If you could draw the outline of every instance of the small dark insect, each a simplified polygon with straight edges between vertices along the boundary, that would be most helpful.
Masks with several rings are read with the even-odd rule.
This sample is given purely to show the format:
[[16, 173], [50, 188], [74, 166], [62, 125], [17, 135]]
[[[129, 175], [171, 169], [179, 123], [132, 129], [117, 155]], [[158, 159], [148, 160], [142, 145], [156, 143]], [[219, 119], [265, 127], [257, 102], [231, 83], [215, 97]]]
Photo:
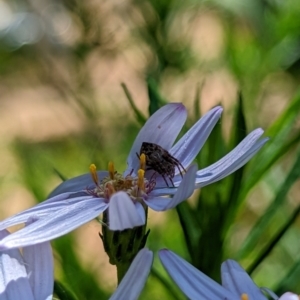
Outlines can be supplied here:
[[[174, 186], [173, 179], [175, 175], [175, 170], [176, 166], [183, 178], [183, 175], [182, 171], [186, 172], [185, 168], [182, 165], [179, 160], [172, 156], [169, 152], [158, 145], [153, 143], [143, 142], [140, 151], [140, 155], [144, 153], [146, 157], [146, 162], [147, 170], [152, 170], [156, 172], [161, 175], [165, 182], [168, 187], [170, 186], [167, 181], [167, 177], [172, 184], [173, 188]], [[138, 158], [140, 156], [137, 154]]]

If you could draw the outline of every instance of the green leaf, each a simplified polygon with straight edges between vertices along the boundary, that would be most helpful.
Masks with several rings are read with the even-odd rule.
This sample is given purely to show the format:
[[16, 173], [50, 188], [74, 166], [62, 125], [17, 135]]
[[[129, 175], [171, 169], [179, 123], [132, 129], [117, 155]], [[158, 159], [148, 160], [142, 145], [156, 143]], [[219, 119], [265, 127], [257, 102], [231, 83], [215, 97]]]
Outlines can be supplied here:
[[155, 113], [160, 107], [168, 103], [167, 102], [167, 101], [163, 99], [163, 98], [160, 94], [159, 89], [157, 83], [153, 78], [149, 77], [147, 81], [148, 92], [149, 100], [149, 106], [148, 111], [149, 109], [149, 115], [151, 115]]
[[200, 224], [199, 227], [193, 230], [201, 230], [201, 234], [200, 239], [196, 240], [197, 244], [193, 249], [192, 264], [207, 275], [215, 280], [220, 281], [220, 266], [222, 262], [223, 254], [223, 247], [222, 226], [223, 226], [226, 213], [224, 209], [225, 205], [223, 197], [225, 196], [221, 191], [221, 183], [219, 182], [202, 189], [195, 214], [196, 218]]
[[54, 171], [62, 181], [66, 181], [67, 179], [67, 177], [65, 176], [59, 171], [55, 168], [53, 168]]
[[[244, 172], [244, 166], [239, 169], [230, 176], [231, 180], [230, 190], [229, 190], [226, 201], [227, 205], [226, 206], [226, 212], [224, 212], [225, 216], [225, 221], [222, 227], [223, 231], [223, 237], [224, 239], [228, 230], [235, 218], [236, 213], [239, 207], [238, 202], [240, 194]], [[242, 96], [243, 95], [239, 94], [238, 105], [236, 109], [235, 120], [233, 126], [234, 129], [232, 134], [231, 141], [231, 147], [234, 148], [238, 144], [245, 138], [247, 129], [246, 128], [246, 122], [244, 113], [243, 108], [243, 101]]]
[[[75, 244], [74, 239], [72, 234], [68, 234], [53, 241], [53, 245], [57, 253], [62, 266], [61, 274], [63, 283], [76, 294], [79, 299], [108, 299], [109, 297], [108, 293], [102, 290], [97, 281], [94, 273], [88, 269], [82, 267], [76, 255], [75, 250]], [[99, 240], [99, 249], [101, 246], [101, 240], [98, 235], [95, 235], [95, 239]]]
[[300, 175], [300, 152], [299, 152], [296, 160], [292, 168], [289, 173], [284, 182], [281, 186], [277, 193], [277, 195], [266, 211], [257, 222], [254, 226], [250, 233], [247, 237], [243, 245], [238, 254], [238, 258], [243, 258], [248, 255], [248, 253], [252, 251], [254, 246], [256, 245], [257, 241], [260, 236], [265, 230], [272, 220], [273, 216], [283, 203], [285, 199], [288, 192], [295, 182], [295, 181], [299, 179]]
[[[183, 228], [186, 244], [193, 264], [196, 268], [200, 269], [215, 278], [219, 276], [219, 267], [221, 262], [222, 252], [220, 248], [222, 244], [221, 232], [225, 214], [222, 208], [224, 204], [224, 193], [220, 190], [224, 188], [224, 184], [216, 183], [202, 189], [195, 207], [190, 207], [187, 203], [183, 203], [176, 208], [180, 219], [181, 227]], [[213, 163], [222, 157], [226, 151], [225, 143], [222, 134], [222, 130], [221, 123], [217, 123], [198, 157], [198, 164], [202, 167]], [[218, 228], [212, 236], [211, 233], [211, 228]], [[242, 118], [240, 116], [239, 123]]]
[[279, 285], [277, 289], [276, 287], [276, 294], [281, 295], [287, 291], [294, 291], [299, 293], [299, 288], [300, 268], [300, 259], [299, 259], [290, 270], [286, 276], [281, 280]]
[[234, 147], [239, 143], [246, 137], [247, 133], [247, 129], [244, 111], [243, 106], [243, 100], [241, 92], [238, 96], [238, 103], [235, 114], [234, 119], [233, 129], [231, 139], [231, 147]]
[[173, 299], [178, 300], [182, 299], [182, 296], [178, 294], [178, 292], [174, 289], [174, 285], [172, 283], [171, 285], [169, 281], [167, 281], [153, 266], [151, 270], [151, 275], [159, 281], [173, 298]]
[[272, 238], [268, 243], [268, 244], [265, 248], [261, 253], [257, 255], [255, 260], [248, 269], [247, 272], [250, 276], [253, 272], [259, 265], [270, 253], [291, 226], [294, 223], [298, 216], [300, 212], [300, 206], [298, 206], [298, 207], [290, 217], [287, 221], [286, 223], [280, 231], [274, 236]]
[[13, 142], [13, 149], [18, 160], [20, 166], [21, 174], [24, 185], [35, 197], [39, 201], [46, 198], [47, 193], [45, 188], [48, 178], [50, 172], [46, 168], [46, 163], [48, 163], [47, 167], [49, 167], [49, 162], [45, 162], [41, 167], [39, 158], [42, 154], [43, 147], [36, 143], [34, 148], [29, 142], [19, 139]]
[[57, 299], [64, 300], [78, 300], [78, 299], [73, 292], [60, 282], [56, 280], [54, 282], [54, 294], [59, 298]]
[[144, 125], [147, 119], [139, 110], [136, 106], [131, 94], [128, 89], [125, 83], [121, 83], [121, 87], [122, 87], [130, 105], [134, 112], [137, 120], [140, 124], [140, 125]]
[[296, 144], [300, 139], [299, 132], [290, 142], [287, 138], [291, 132], [292, 127], [294, 126], [295, 122], [299, 117], [300, 105], [300, 92], [299, 92], [286, 110], [282, 114], [274, 123], [265, 134], [270, 137], [270, 140], [267, 144], [256, 156], [253, 160], [251, 164], [251, 172], [249, 172], [250, 176], [248, 176], [244, 186], [241, 194], [241, 198], [244, 198], [249, 191], [262, 177], [270, 168], [273, 164]]
[[202, 81], [202, 84], [197, 84], [195, 96], [194, 103], [194, 114], [195, 122], [199, 120], [201, 115], [200, 102], [201, 102], [200, 95], [201, 92], [204, 84]]
[[178, 214], [181, 226], [184, 233], [185, 243], [186, 241], [187, 248], [191, 257], [195, 257], [198, 253], [197, 252], [197, 246], [201, 236], [201, 230], [199, 222], [197, 220], [198, 218], [196, 213], [191, 208], [187, 202], [185, 201], [176, 207], [177, 214]]
[[207, 141], [204, 145], [199, 154], [197, 158], [198, 166], [200, 166], [200, 168], [204, 168], [204, 167], [214, 163], [218, 160], [223, 156], [224, 156], [227, 151], [227, 148], [224, 140], [222, 134], [222, 127], [221, 122], [218, 122], [213, 129]]
[[[191, 245], [192, 249], [190, 251], [192, 264], [197, 268], [215, 280], [219, 280], [221, 259], [223, 254], [222, 249], [221, 229], [224, 221], [224, 214], [223, 210], [224, 200], [224, 194], [222, 190], [224, 187], [224, 180], [222, 183], [218, 182], [205, 187], [201, 191], [196, 203], [195, 208], [191, 208], [194, 216], [194, 231], [199, 231], [198, 236], [193, 233], [194, 239]], [[226, 146], [222, 134], [221, 122], [218, 122], [214, 128], [198, 157], [198, 165], [202, 167], [214, 163], [224, 155]]]

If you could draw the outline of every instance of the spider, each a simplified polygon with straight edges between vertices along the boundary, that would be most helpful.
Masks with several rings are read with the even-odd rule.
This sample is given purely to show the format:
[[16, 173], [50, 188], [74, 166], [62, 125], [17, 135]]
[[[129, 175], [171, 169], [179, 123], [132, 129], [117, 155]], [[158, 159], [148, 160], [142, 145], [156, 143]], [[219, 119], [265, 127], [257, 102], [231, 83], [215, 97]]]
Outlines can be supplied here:
[[[162, 148], [162, 147], [158, 145], [153, 143], [143, 142], [140, 151], [140, 156], [143, 152], [146, 157], [147, 170], [152, 170], [156, 172], [161, 175], [165, 182], [169, 188], [169, 185], [167, 179], [168, 178], [171, 183], [173, 187], [175, 187], [172, 179], [174, 178], [175, 174], [175, 166], [179, 170], [181, 177], [183, 177], [182, 170], [186, 173], [186, 171], [182, 164], [166, 150]], [[137, 152], [138, 159], [139, 156]]]

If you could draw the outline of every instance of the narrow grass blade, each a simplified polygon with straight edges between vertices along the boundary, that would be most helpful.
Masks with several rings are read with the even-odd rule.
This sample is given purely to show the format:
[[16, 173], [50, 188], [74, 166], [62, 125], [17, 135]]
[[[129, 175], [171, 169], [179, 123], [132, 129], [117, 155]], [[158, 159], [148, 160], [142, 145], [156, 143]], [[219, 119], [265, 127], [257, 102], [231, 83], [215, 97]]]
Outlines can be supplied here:
[[259, 265], [270, 253], [291, 226], [294, 223], [298, 216], [300, 212], [300, 206], [298, 206], [298, 207], [291, 216], [283, 227], [268, 243], [268, 244], [262, 252], [258, 255], [257, 255], [256, 259], [251, 265], [248, 269], [247, 272], [250, 276], [253, 272]]
[[172, 299], [176, 300], [180, 300], [184, 297], [179, 295], [181, 294], [178, 294], [178, 291], [175, 290], [173, 285], [160, 274], [156, 269], [152, 267], [151, 272], [150, 274], [159, 281], [162, 285], [168, 292], [171, 296], [172, 294]]
[[284, 276], [284, 279], [281, 280], [279, 285], [276, 289], [276, 291], [275, 291], [277, 295], [281, 295], [287, 291], [292, 291], [300, 293], [299, 292], [299, 288], [300, 268], [300, 259], [299, 259], [290, 270], [287, 275]]
[[60, 300], [78, 300], [78, 299], [72, 291], [71, 291], [65, 286], [60, 282], [56, 280], [55, 279], [54, 286], [54, 293], [59, 299]]
[[[223, 234], [224, 239], [227, 231], [234, 219], [237, 210], [239, 206], [238, 201], [240, 194], [244, 172], [244, 166], [231, 175], [231, 183], [230, 188], [227, 195], [227, 199], [225, 199], [227, 208], [224, 212], [225, 216], [225, 224], [222, 224]], [[235, 120], [233, 126], [234, 129], [232, 135], [231, 140], [231, 144], [230, 142], [232, 148], [239, 144], [246, 136], [247, 129], [246, 128], [246, 122], [244, 113], [243, 108], [243, 101], [242, 96], [243, 95], [239, 94], [238, 104], [235, 115]]]
[[281, 186], [274, 200], [263, 215], [257, 222], [254, 226], [250, 233], [247, 237], [241, 249], [238, 254], [238, 258], [243, 258], [249, 254], [252, 250], [256, 244], [259, 237], [265, 230], [268, 225], [269, 225], [276, 210], [280, 208], [284, 201], [288, 192], [295, 182], [295, 181], [299, 179], [300, 175], [300, 152], [299, 152], [296, 160], [291, 170], [286, 178], [284, 182]]
[[270, 168], [273, 164], [296, 144], [300, 139], [300, 135], [297, 134], [289, 140], [288, 138], [294, 125], [296, 121], [299, 117], [300, 107], [300, 92], [299, 92], [289, 106], [274, 123], [269, 129], [266, 133], [266, 136], [270, 136], [270, 140], [267, 145], [263, 149], [253, 160], [251, 164], [251, 172], [248, 173], [252, 175], [247, 178], [247, 179], [243, 188], [241, 198], [244, 198], [248, 192], [262, 177]]
[[149, 106], [148, 111], [149, 109], [149, 115], [151, 115], [155, 113], [160, 107], [168, 103], [166, 102], [168, 101], [164, 100], [159, 91], [158, 85], [154, 79], [150, 77], [147, 81], [148, 92], [149, 100]]
[[146, 121], [147, 120], [145, 116], [140, 112], [136, 106], [134, 101], [130, 92], [125, 84], [126, 83], [121, 83], [121, 87], [122, 87], [130, 105], [134, 112], [137, 120], [140, 124], [142, 127]]

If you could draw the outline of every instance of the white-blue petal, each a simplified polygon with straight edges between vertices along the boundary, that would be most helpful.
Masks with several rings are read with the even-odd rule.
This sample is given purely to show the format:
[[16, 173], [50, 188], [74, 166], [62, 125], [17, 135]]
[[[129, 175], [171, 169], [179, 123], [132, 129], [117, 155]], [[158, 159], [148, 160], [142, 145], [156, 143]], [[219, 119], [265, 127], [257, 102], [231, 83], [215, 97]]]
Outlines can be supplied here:
[[110, 230], [123, 230], [136, 227], [141, 226], [145, 224], [145, 212], [142, 218], [136, 206], [130, 198], [125, 192], [121, 191], [112, 195], [109, 202], [108, 213], [109, 224], [108, 225]]
[[25, 263], [26, 270], [29, 277], [29, 282], [34, 295], [34, 299], [52, 300], [53, 286], [54, 283], [53, 256], [50, 244], [49, 242], [39, 244], [35, 245], [26, 247], [23, 248], [23, 256]]
[[256, 129], [249, 134], [242, 142], [229, 153], [221, 159], [215, 163], [197, 172], [196, 181], [198, 187], [202, 187], [217, 181], [229, 175], [247, 163], [259, 150], [268, 140], [268, 138], [258, 140], [263, 133], [263, 129]]
[[0, 241], [0, 249], [8, 249], [33, 245], [54, 239], [63, 235], [92, 220], [102, 213], [107, 208], [108, 204], [101, 198], [93, 198], [91, 199], [87, 199], [70, 206], [57, 211], [53, 214], [49, 214], [46, 218], [39, 219], [32, 224], [14, 233]]
[[129, 269], [119, 285], [117, 289], [110, 299], [111, 300], [119, 300], [123, 299], [130, 300], [137, 300], [144, 286], [149, 274], [152, 265], [153, 259], [153, 253], [146, 248], [145, 249], [140, 250], [133, 261]]
[[[74, 177], [63, 182], [59, 185], [52, 191], [48, 197], [49, 198], [53, 197], [60, 194], [68, 192], [75, 192], [83, 190], [86, 190], [87, 188], [91, 188], [95, 186], [95, 184], [92, 179], [91, 173], [87, 173], [76, 177]], [[109, 175], [107, 171], [99, 171], [97, 172], [99, 180], [101, 180], [105, 177]]]
[[133, 170], [135, 175], [139, 167], [139, 160], [136, 153], [140, 154], [140, 149], [143, 142], [155, 143], [167, 150], [169, 150], [173, 144], [184, 124], [187, 117], [187, 113], [185, 107], [180, 103], [171, 103], [166, 105], [161, 108], [150, 117], [142, 128], [139, 132], [135, 140], [128, 156], [127, 161], [128, 167], [124, 174], [127, 175]]
[[222, 263], [221, 269], [222, 285], [227, 289], [234, 293], [235, 295], [239, 296], [243, 294], [247, 294], [250, 299], [261, 300], [265, 300], [267, 299], [253, 281], [243, 268], [235, 261], [229, 259]]
[[[193, 161], [202, 148], [214, 127], [219, 120], [223, 110], [219, 105], [208, 112], [196, 123], [186, 133], [171, 149], [170, 154], [177, 158], [185, 168], [189, 166]], [[178, 173], [178, 170], [175, 172]]]
[[94, 198], [89, 195], [82, 196], [66, 199], [78, 193], [66, 193], [64, 194], [58, 195], [45, 201], [44, 201], [37, 205], [24, 211], [19, 213], [4, 220], [0, 222], [0, 230], [7, 228], [14, 225], [24, 223], [32, 216], [34, 216], [41, 219], [45, 217], [50, 214], [52, 214], [64, 208], [79, 202]]
[[[30, 286], [24, 261], [18, 249], [13, 249], [11, 250], [1, 251], [0, 254], [0, 299], [3, 300], [19, 299], [30, 300], [35, 300]], [[0, 239], [10, 234], [6, 231], [0, 231]]]
[[159, 257], [164, 267], [167, 271], [170, 276], [175, 282], [181, 290], [189, 299], [194, 300], [222, 300], [226, 299], [235, 300], [240, 300], [240, 297], [236, 297], [234, 294], [227, 290], [223, 287], [201, 272], [194, 267], [183, 259], [171, 251], [164, 249], [159, 251]]
[[283, 294], [278, 300], [299, 300], [299, 296], [295, 294], [290, 292], [287, 292]]
[[167, 196], [176, 194], [177, 190], [177, 186], [180, 184], [181, 180], [180, 181], [178, 185], [177, 184], [176, 186], [174, 182], [175, 188], [170, 187], [162, 188], [156, 188], [148, 194], [149, 198], [147, 199], [154, 198], [160, 196]]
[[154, 210], [158, 211], [162, 211], [173, 208], [174, 207], [191, 196], [194, 190], [195, 186], [195, 176], [197, 169], [197, 165], [192, 165], [184, 176], [179, 186], [176, 190], [176, 192], [173, 198], [167, 198], [157, 197], [151, 198], [149, 197], [145, 202], [148, 206]]

